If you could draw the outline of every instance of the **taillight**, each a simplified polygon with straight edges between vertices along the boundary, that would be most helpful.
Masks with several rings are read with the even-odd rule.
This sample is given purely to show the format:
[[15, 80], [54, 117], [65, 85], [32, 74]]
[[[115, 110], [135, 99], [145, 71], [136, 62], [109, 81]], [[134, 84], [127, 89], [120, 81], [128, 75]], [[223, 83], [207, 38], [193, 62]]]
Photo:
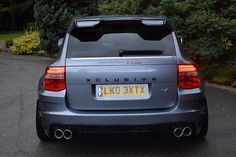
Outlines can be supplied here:
[[48, 67], [45, 72], [44, 85], [44, 90], [53, 91], [60, 91], [65, 89], [66, 88], [65, 75], [65, 67], [60, 66], [56, 67], [55, 65], [55, 67], [51, 66], [53, 67]]
[[200, 87], [200, 81], [201, 83], [198, 70], [196, 66], [192, 64], [181, 64], [179, 65], [178, 66], [178, 84], [177, 86], [181, 88], [187, 89], [191, 89]]

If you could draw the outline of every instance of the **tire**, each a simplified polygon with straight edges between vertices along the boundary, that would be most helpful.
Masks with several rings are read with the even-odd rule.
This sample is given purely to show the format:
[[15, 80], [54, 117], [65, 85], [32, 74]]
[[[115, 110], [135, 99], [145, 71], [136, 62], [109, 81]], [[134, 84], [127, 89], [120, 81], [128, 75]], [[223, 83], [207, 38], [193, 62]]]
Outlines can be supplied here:
[[206, 108], [205, 113], [205, 114], [202, 121], [201, 128], [200, 132], [196, 135], [196, 137], [202, 139], [200, 138], [204, 138], [207, 134], [208, 130], [208, 111]]
[[37, 104], [36, 113], [36, 129], [37, 135], [40, 140], [44, 142], [52, 140], [51, 138], [47, 136], [43, 129], [41, 121], [39, 114], [38, 106]]

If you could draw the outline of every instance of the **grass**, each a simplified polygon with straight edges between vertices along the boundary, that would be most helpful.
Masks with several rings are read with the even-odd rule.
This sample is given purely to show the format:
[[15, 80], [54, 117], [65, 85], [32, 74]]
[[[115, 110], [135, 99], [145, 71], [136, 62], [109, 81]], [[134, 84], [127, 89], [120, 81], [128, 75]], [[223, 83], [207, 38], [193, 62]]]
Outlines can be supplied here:
[[0, 33], [0, 41], [5, 41], [12, 40], [19, 37], [25, 33], [23, 32], [16, 32], [12, 33]]

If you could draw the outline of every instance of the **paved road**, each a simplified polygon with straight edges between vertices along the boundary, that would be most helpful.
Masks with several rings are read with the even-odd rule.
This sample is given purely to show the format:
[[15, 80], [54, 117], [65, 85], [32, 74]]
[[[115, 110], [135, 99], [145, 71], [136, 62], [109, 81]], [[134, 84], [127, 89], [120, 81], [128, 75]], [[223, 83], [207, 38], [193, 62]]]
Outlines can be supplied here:
[[14, 157], [37, 156], [45, 157], [50, 156], [60, 157], [65, 156], [132, 156], [137, 157], [178, 156], [182, 157], [189, 156], [210, 156], [214, 157], [231, 156], [236, 156], [236, 92], [219, 89], [212, 87], [207, 87], [207, 96], [209, 104], [210, 127], [209, 132], [205, 140], [185, 141], [159, 137], [133, 136], [119, 136], [113, 137], [100, 135], [88, 136], [83, 139], [83, 141], [42, 143], [37, 139], [35, 131], [35, 105], [37, 94], [37, 81], [43, 72], [46, 66], [51, 60], [47, 58], [34, 56], [14, 56], [6, 53], [0, 52], [0, 157], [10, 156]]

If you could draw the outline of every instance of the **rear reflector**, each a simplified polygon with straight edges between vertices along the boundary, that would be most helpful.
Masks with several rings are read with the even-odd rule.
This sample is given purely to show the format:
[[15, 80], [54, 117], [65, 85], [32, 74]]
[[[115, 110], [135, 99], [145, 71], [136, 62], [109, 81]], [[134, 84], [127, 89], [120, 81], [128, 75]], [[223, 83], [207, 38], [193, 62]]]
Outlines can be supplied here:
[[53, 91], [60, 91], [65, 89], [66, 88], [65, 75], [65, 67], [48, 67], [45, 72], [44, 85], [44, 90]]
[[199, 73], [196, 66], [192, 64], [185, 64], [181, 65], [178, 65], [178, 87], [185, 89], [191, 89], [200, 87], [200, 80]]

